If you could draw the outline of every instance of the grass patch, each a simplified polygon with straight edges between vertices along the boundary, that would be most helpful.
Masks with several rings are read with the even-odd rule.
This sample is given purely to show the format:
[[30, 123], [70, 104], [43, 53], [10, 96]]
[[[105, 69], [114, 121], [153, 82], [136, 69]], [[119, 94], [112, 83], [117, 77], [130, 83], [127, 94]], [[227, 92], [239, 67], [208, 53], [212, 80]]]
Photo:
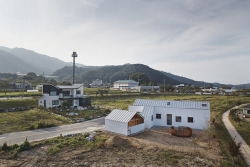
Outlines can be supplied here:
[[7, 92], [5, 96], [5, 93], [1, 92], [0, 95], [0, 97], [6, 97], [7, 94], [7, 97], [18, 97], [23, 96], [27, 97], [34, 96], [41, 96], [42, 94], [42, 92]]
[[13, 132], [29, 130], [54, 126], [56, 126], [68, 124], [72, 123], [72, 122], [65, 118], [59, 116], [53, 115], [47, 112], [35, 110], [30, 110], [26, 111], [11, 112], [5, 113], [0, 113], [0, 134], [8, 133]]
[[[183, 153], [175, 152], [169, 150], [165, 151], [162, 155], [159, 156], [160, 159], [164, 159], [167, 164], [172, 166], [176, 164], [177, 164], [180, 159], [184, 158], [185, 155]], [[161, 164], [156, 164], [159, 165], [163, 165]]]
[[33, 98], [31, 99], [14, 99], [0, 100], [0, 110], [13, 108], [28, 107], [34, 107], [38, 105], [38, 99]]
[[232, 124], [236, 129], [241, 136], [250, 147], [250, 122], [247, 122], [240, 119], [237, 113], [238, 110], [235, 111], [231, 111], [229, 115], [230, 122], [232, 123]]

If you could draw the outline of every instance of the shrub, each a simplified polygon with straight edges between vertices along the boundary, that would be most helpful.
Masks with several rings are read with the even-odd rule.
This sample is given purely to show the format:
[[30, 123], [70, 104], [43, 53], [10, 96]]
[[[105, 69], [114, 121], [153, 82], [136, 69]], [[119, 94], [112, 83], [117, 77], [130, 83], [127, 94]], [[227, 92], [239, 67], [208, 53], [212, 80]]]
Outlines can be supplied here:
[[1, 150], [4, 151], [8, 151], [12, 148], [9, 146], [8, 146], [6, 142], [2, 145]]
[[30, 144], [27, 139], [27, 137], [23, 144], [21, 144], [18, 150], [18, 152], [27, 151], [25, 150], [30, 150], [31, 148]]

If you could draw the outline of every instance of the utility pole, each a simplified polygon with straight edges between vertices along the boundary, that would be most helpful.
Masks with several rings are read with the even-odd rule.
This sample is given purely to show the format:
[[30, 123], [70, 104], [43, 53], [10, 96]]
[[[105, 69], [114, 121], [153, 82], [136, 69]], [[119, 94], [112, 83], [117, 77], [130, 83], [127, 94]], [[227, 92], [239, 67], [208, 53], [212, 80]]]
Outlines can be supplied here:
[[164, 79], [164, 95], [165, 93], [165, 77]]
[[76, 51], [75, 53], [74, 51], [72, 55], [73, 59], [73, 83], [74, 85], [75, 75], [75, 57], [77, 57]]

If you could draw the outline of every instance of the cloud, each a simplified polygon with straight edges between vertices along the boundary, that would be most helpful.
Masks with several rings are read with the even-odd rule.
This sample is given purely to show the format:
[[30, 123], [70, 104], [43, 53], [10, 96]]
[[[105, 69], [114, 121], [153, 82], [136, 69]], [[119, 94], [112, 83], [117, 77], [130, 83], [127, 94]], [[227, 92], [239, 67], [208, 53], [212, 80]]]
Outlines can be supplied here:
[[[249, 56], [250, 50], [249, 42], [250, 38], [249, 29], [250, 29], [249, 14], [250, 1], [223, 0], [221, 1], [211, 0], [207, 1], [193, 0], [178, 0], [172, 1], [158, 0], [154, 1], [146, 0], [121, 1], [113, 0], [77, 0], [73, 1], [61, 0], [40, 0], [36, 1], [28, 0], [20, 0], [6, 1], [0, 0], [0, 20], [1, 32], [0, 30], [1, 45], [9, 47], [22, 47], [33, 50], [37, 52], [57, 57], [66, 61], [71, 61], [71, 53], [76, 50], [78, 54], [77, 62], [89, 65], [105, 65], [131, 63], [143, 63], [155, 68], [178, 74], [187, 76], [198, 80], [209, 79], [205, 81], [236, 82], [243, 83], [250, 82], [242, 74], [250, 70], [250, 67], [242, 67], [240, 61], [247, 61]], [[211, 71], [223, 73], [222, 78], [207, 72], [205, 66], [213, 66]], [[230, 68], [222, 69], [228, 64], [234, 65], [233, 75], [229, 75]], [[206, 78], [203, 77], [206, 72]]]

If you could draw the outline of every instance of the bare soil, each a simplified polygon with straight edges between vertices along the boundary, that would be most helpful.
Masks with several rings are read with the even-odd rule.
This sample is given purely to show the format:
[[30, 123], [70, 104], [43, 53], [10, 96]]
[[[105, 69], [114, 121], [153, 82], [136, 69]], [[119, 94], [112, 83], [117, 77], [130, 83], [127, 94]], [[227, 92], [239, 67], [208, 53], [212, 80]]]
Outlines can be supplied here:
[[0, 156], [0, 166], [6, 167], [13, 166], [28, 167], [39, 166], [43, 167], [58, 166], [99, 166], [97, 167], [104, 166], [178, 166], [176, 167], [194, 166], [201, 167], [199, 166], [215, 167], [220, 166], [220, 163], [224, 158], [221, 153], [219, 145], [216, 139], [210, 138], [208, 136], [205, 132], [199, 131], [194, 131], [192, 137], [184, 138], [172, 136], [168, 133], [168, 129], [162, 128], [158, 128], [154, 130], [149, 130], [132, 137], [123, 137], [111, 134], [104, 134], [110, 137], [101, 148], [89, 151], [85, 148], [82, 147], [78, 148], [64, 148], [55, 154], [51, 155], [48, 153], [52, 145], [44, 145], [31, 150], [19, 153], [17, 159], [7, 159]]

